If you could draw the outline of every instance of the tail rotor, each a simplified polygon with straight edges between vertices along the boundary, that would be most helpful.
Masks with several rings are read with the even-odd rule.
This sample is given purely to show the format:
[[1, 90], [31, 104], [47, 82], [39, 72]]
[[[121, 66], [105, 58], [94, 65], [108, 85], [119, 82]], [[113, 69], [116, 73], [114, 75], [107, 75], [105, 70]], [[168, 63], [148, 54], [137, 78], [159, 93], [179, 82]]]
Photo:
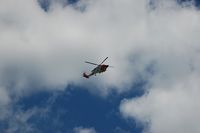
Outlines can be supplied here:
[[88, 78], [90, 77], [84, 72], [83, 75], [83, 77]]

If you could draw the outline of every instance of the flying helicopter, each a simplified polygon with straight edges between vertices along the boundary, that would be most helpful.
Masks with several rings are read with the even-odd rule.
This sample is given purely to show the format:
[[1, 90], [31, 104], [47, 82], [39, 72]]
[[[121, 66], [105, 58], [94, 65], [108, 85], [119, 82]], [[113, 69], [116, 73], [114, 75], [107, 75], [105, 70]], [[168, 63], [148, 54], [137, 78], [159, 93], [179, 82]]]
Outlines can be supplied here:
[[98, 67], [96, 67], [92, 70], [90, 74], [86, 74], [84, 71], [83, 76], [83, 77], [88, 78], [93, 75], [97, 76], [96, 75], [97, 73], [101, 73], [106, 71], [108, 67], [114, 67], [112, 66], [111, 66], [103, 64], [108, 58], [107, 56], [100, 64], [93, 63], [91, 62], [85, 61], [85, 63], [91, 64], [96, 66]]

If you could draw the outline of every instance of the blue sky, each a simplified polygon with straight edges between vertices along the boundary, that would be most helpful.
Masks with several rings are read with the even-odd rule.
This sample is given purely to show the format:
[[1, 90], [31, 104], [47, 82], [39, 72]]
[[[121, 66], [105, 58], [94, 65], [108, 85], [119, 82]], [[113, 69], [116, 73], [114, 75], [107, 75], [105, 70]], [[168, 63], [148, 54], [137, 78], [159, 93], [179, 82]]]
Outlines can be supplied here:
[[[185, 109], [182, 105], [182, 101], [175, 99], [180, 97], [186, 101], [186, 107], [199, 107], [198, 103], [194, 104], [189, 100], [195, 95], [196, 91], [195, 87], [189, 91], [184, 89], [180, 91], [179, 86], [191, 88], [196, 85], [197, 87], [199, 72], [196, 56], [187, 51], [188, 47], [184, 45], [180, 51], [176, 46], [185, 41], [181, 39], [188, 36], [189, 43], [194, 43], [193, 48], [198, 47], [198, 39], [199, 27], [197, 27], [195, 22], [199, 23], [198, 9], [190, 11], [190, 7], [183, 11], [172, 13], [173, 18], [180, 18], [173, 22], [169, 21], [169, 27], [173, 27], [175, 22], [180, 22], [189, 16], [194, 15], [194, 26], [187, 26], [186, 24], [177, 28], [172, 28], [177, 38], [175, 40], [168, 30], [163, 27], [163, 32], [159, 39], [160, 30], [152, 20], [156, 18], [159, 26], [167, 23], [167, 18], [171, 18], [166, 10], [160, 10], [151, 16], [147, 24], [143, 27], [143, 23], [140, 19], [140, 15], [146, 15], [141, 8], [137, 8], [134, 19], [128, 19], [124, 14], [130, 17], [133, 15], [128, 10], [120, 16], [123, 8], [116, 14], [112, 12], [118, 5], [114, 2], [112, 10], [109, 9], [109, 3], [98, 3], [93, 5], [98, 9], [91, 8], [92, 2], [80, 4], [78, 0], [59, 1], [47, 0], [38, 0], [38, 8], [36, 5], [30, 7], [37, 10], [30, 14], [21, 15], [24, 11], [17, 8], [20, 11], [18, 15], [8, 12], [4, 17], [4, 9], [0, 18], [2, 18], [0, 25], [3, 30], [3, 35], [7, 35], [17, 42], [19, 47], [23, 46], [23, 48], [18, 49], [11, 48], [13, 55], [8, 55], [2, 62], [6, 64], [6, 69], [0, 68], [0, 90], [2, 98], [0, 101], [0, 132], [11, 133], [19, 133], [23, 132], [32, 133], [142, 133], [146, 131], [154, 133], [173, 131], [182, 132], [177, 128], [185, 125], [185, 123], [170, 130], [170, 119], [177, 111], [175, 107], [179, 105]], [[91, 66], [83, 65], [85, 60], [90, 60], [95, 62], [99, 62], [104, 54], [108, 54], [109, 58], [108, 62], [117, 67], [112, 70], [110, 68], [106, 74], [99, 75], [88, 80], [81, 77], [83, 71], [92, 69]], [[139, 31], [130, 35], [136, 36], [136, 40], [129, 40], [129, 35], [125, 31], [129, 30], [130, 26], [124, 27], [124, 25], [131, 25], [132, 22], [138, 22], [134, 29]], [[165, 107], [162, 107], [163, 103], [176, 110], [171, 109], [172, 115], [169, 115], [169, 119], [165, 118]], [[196, 133], [200, 130], [194, 124], [186, 123], [192, 133]], [[146, 37], [145, 26], [152, 28], [154, 32], [150, 38]], [[171, 39], [174, 49], [164, 46], [165, 48], [157, 46], [157, 43], [170, 43]], [[101, 9], [103, 4], [105, 8], [102, 18], [96, 16]], [[65, 36], [68, 32], [61, 32], [58, 29], [69, 30], [69, 40], [65, 40]], [[4, 44], [12, 44], [6, 37], [2, 39]], [[195, 0], [195, 7], [200, 7], [200, 0]], [[5, 2], [9, 9], [16, 8], [11, 4]], [[81, 15], [86, 12], [88, 20], [83, 19]], [[187, 114], [190, 119], [198, 118], [198, 112], [194, 117]], [[119, 28], [120, 34], [115, 34], [115, 27]], [[185, 4], [188, 0], [181, 0], [178, 4]], [[166, 4], [163, 8], [168, 10], [172, 7]], [[127, 44], [115, 46], [116, 42], [120, 44], [122, 42]], [[73, 10], [82, 9], [82, 7], [87, 8], [78, 12]], [[56, 2], [61, 3], [62, 7], [56, 6]], [[47, 31], [40, 34], [40, 28]], [[175, 105], [168, 104], [168, 100], [175, 103]], [[99, 46], [87, 45], [91, 42]], [[133, 47], [129, 45], [130, 42], [137, 45]], [[26, 45], [27, 43], [33, 46], [29, 49]], [[176, 118], [178, 124], [183, 119]], [[164, 120], [169, 122], [159, 126]], [[77, 41], [76, 34], [79, 35], [80, 40]], [[30, 52], [23, 52], [24, 47]], [[92, 34], [99, 37], [93, 39]], [[5, 50], [10, 49], [5, 46], [2, 46]], [[129, 6], [120, 1], [123, 6]], [[184, 94], [189, 92], [189, 98]], [[102, 44], [106, 42], [114, 45]], [[114, 38], [119, 38], [119, 40], [113, 41]], [[127, 39], [121, 41], [120, 37]], [[141, 26], [144, 30], [137, 29]], [[162, 2], [162, 0], [156, 0], [156, 2]], [[67, 72], [63, 71], [67, 66]], [[184, 81], [186, 85], [181, 86]], [[29, 19], [33, 16], [36, 19]], [[100, 47], [103, 53], [99, 52]], [[30, 4], [26, 2], [24, 6]], [[40, 12], [39, 8], [45, 12]], [[102, 40], [102, 36], [107, 39]], [[35, 42], [39, 42], [37, 47]], [[68, 28], [64, 26], [69, 24]], [[12, 29], [14, 32], [9, 33]], [[180, 10], [176, 6], [175, 9]], [[162, 17], [166, 14], [166, 18]], [[113, 28], [110, 24], [114, 24]], [[144, 37], [147, 41], [143, 41]], [[131, 51], [134, 47], [135, 51]], [[88, 30], [91, 25], [92, 28]], [[168, 99], [166, 103], [165, 98]]]
[[[28, 112], [31, 110], [36, 108], [40, 110], [29, 117], [26, 124], [32, 125], [30, 126], [34, 128], [31, 132], [40, 132], [44, 133], [51, 132], [61, 132], [74, 133], [74, 127], [95, 128], [96, 132], [105, 133], [103, 132], [118, 133], [130, 133], [134, 132], [139, 133], [143, 131], [143, 124], [135, 121], [131, 119], [125, 119], [120, 115], [119, 108], [120, 101], [125, 98], [139, 97], [144, 94], [143, 87], [145, 83], [143, 80], [133, 86], [134, 90], [119, 94], [114, 91], [110, 93], [108, 97], [102, 97], [97, 94], [93, 94], [86, 89], [88, 88], [83, 88], [80, 86], [69, 85], [65, 91], [60, 91], [46, 92], [46, 91], [34, 93], [30, 95], [20, 98], [15, 104], [13, 108], [14, 111], [19, 112], [17, 111]], [[1, 132], [5, 132], [7, 128], [11, 128], [10, 127], [9, 123], [10, 119], [3, 121], [0, 127]], [[27, 126], [22, 124], [15, 132], [21, 132], [25, 131], [22, 126]]]
[[[33, 94], [32, 96], [23, 98], [16, 104], [21, 106], [20, 108], [24, 111], [31, 108], [35, 107], [44, 108], [49, 108], [49, 112], [48, 112], [46, 117], [39, 115], [35, 115], [30, 118], [29, 122], [33, 124], [38, 128], [39, 128], [41, 132], [72, 132], [73, 127], [84, 127], [88, 128], [91, 127], [95, 127], [96, 131], [101, 132], [121, 132], [117, 130], [123, 130], [127, 132], [142, 132], [142, 125], [132, 120], [124, 120], [120, 115], [118, 108], [121, 99], [124, 97], [139, 95], [141, 95], [140, 89], [132, 93], [134, 94], [125, 94], [121, 95], [114, 94], [109, 98], [102, 98], [98, 96], [92, 94], [87, 91], [74, 86], [70, 86], [66, 91], [62, 92], [52, 92], [54, 93], [41, 92], [37, 94]], [[55, 99], [52, 102], [51, 99]]]

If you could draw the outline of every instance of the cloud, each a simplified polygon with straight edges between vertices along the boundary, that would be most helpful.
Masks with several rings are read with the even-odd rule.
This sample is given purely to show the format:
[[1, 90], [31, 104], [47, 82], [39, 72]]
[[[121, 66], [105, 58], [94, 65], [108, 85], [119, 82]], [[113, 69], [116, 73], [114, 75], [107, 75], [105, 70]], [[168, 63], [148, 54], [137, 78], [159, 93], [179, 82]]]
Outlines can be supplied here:
[[[200, 32], [200, 26], [196, 23], [200, 22], [200, 16], [199, 11], [192, 6], [180, 6], [175, 3], [166, 3], [163, 1], [158, 1], [164, 3], [157, 5], [156, 9], [148, 16], [148, 37], [143, 41], [148, 41], [145, 48], [143, 44], [140, 49], [145, 53], [140, 54], [140, 61], [143, 67], [145, 62], [153, 60], [153, 65], [151, 66], [152, 74], [148, 80], [148, 84], [146, 87], [146, 93], [140, 97], [129, 99], [124, 99], [121, 103], [120, 110], [124, 117], [130, 117], [138, 120], [138, 121], [143, 123], [146, 128], [143, 132], [161, 133], [159, 132], [166, 133], [173, 132], [180, 133], [184, 132], [185, 133], [189, 132], [198, 133], [200, 129], [198, 125], [200, 104], [196, 101], [200, 100], [198, 96], [200, 86], [199, 81], [200, 77], [199, 64], [199, 60], [200, 54], [198, 49], [200, 40], [197, 37]], [[191, 19], [187, 19], [189, 15]]]
[[87, 128], [79, 127], [75, 127], [73, 131], [75, 132], [73, 133], [97, 133], [94, 128]]
[[10, 98], [8, 93], [4, 87], [0, 87], [0, 106], [2, 106], [8, 104], [10, 102]]
[[147, 123], [147, 132], [158, 133], [160, 132], [165, 133], [173, 132], [180, 133], [189, 133], [187, 132], [198, 133], [200, 130], [198, 124], [200, 113], [200, 104], [196, 101], [200, 101], [198, 94], [200, 93], [199, 86], [200, 88], [199, 80], [199, 76], [190, 75], [184, 80], [178, 82], [170, 87], [164, 87], [152, 88], [147, 94], [143, 96], [138, 98], [128, 99], [123, 100], [120, 107], [121, 111], [125, 117], [132, 117], [143, 123]]
[[0, 121], [2, 125], [1, 124], [0, 130], [1, 132], [10, 133], [19, 132], [40, 133], [40, 129], [37, 128], [39, 127], [36, 127], [35, 123], [33, 123], [32, 124], [31, 119], [35, 119], [33, 118], [40, 116], [46, 117], [45, 116], [48, 112], [48, 108], [40, 108], [36, 107], [25, 110], [23, 110], [20, 106], [16, 106], [12, 105], [10, 106], [4, 106], [5, 109], [1, 109], [0, 107], [0, 113], [1, 113], [0, 117]]
[[[133, 43], [132, 40], [133, 34], [144, 34], [138, 29], [144, 25], [139, 22], [134, 22], [140, 14], [140, 10], [144, 12], [144, 8], [141, 9], [136, 6], [130, 6], [129, 4], [134, 5], [134, 3], [129, 1], [125, 2], [119, 1], [119, 3], [111, 0], [111, 3], [104, 1], [79, 1], [78, 7], [87, 6], [86, 10], [82, 12], [71, 6], [67, 6], [64, 8], [56, 4], [52, 5], [50, 10], [46, 14], [40, 7], [37, 1], [33, 0], [29, 2], [22, 0], [15, 2], [2, 0], [0, 13], [1, 43], [1, 57], [0, 59], [1, 63], [0, 70], [1, 86], [8, 88], [16, 88], [12, 91], [19, 93], [26, 91], [27, 86], [34, 85], [32, 88], [51, 88], [62, 89], [71, 83], [78, 83], [82, 84], [87, 81], [82, 79], [82, 72], [91, 70], [93, 66], [89, 66], [83, 63], [86, 60], [97, 62], [101, 62], [107, 55], [109, 58], [108, 63], [116, 66], [116, 69], [110, 70], [105, 76], [99, 77], [100, 82], [94, 83], [105, 88], [111, 86], [119, 86], [123, 84], [129, 84], [132, 76], [127, 73], [131, 68], [129, 63], [126, 59], [127, 53], [129, 53], [130, 47]], [[133, 10], [139, 10], [135, 14]], [[121, 78], [122, 74], [127, 76]], [[140, 2], [139, 5], [141, 5], [145, 2]], [[128, 12], [133, 12], [133, 15]], [[136, 35], [137, 41], [139, 38]], [[87, 84], [95, 81], [88, 82]]]
[[[199, 115], [198, 106], [200, 105], [195, 101], [199, 100], [197, 96], [198, 92], [200, 75], [199, 50], [200, 16], [199, 11], [192, 4], [180, 5], [174, 0], [154, 0], [154, 9], [149, 5], [149, 1], [143, 0], [93, 0], [81, 0], [74, 6], [63, 6], [53, 3], [47, 13], [43, 11], [36, 0], [27, 1], [23, 0], [14, 1], [10, 0], [1, 0], [0, 11], [0, 93], [1, 91], [0, 105], [5, 105], [11, 102], [13, 97], [18, 97], [23, 96], [33, 91], [42, 90], [64, 90], [68, 84], [73, 84], [90, 87], [95, 91], [99, 90], [105, 95], [113, 88], [120, 92], [127, 91], [138, 80], [145, 80], [149, 82], [146, 86], [146, 94], [142, 97], [124, 100], [121, 104], [121, 112], [128, 117], [136, 117], [139, 121], [150, 122], [149, 130], [156, 133], [169, 131], [180, 132], [184, 129], [195, 132], [199, 131], [197, 124], [191, 120], [196, 121]], [[99, 62], [107, 56], [109, 57], [107, 63], [116, 67], [110, 70], [101, 76], [86, 80], [81, 77], [83, 71], [89, 71], [93, 67], [83, 63], [86, 60], [94, 62]], [[164, 107], [171, 106], [170, 110]], [[166, 117], [168, 113], [169, 117]]]
[[[22, 96], [33, 91], [44, 89], [59, 89], [64, 90], [68, 84], [77, 84], [83, 86], [93, 85], [105, 94], [109, 91], [109, 88], [117, 88], [122, 91], [124, 85], [131, 86], [134, 77], [132, 65], [126, 57], [131, 54], [135, 44], [143, 39], [144, 24], [143, 17], [146, 14], [145, 9], [145, 1], [138, 2], [135, 6], [134, 1], [98, 1], [82, 0], [77, 3], [76, 6], [61, 6], [55, 2], [51, 6], [47, 13], [40, 7], [37, 1], [33, 0], [29, 2], [22, 0], [15, 2], [8, 0], [2, 0], [0, 8], [0, 41], [0, 86], [5, 89], [8, 96], [11, 95]], [[88, 72], [94, 68], [83, 62], [86, 60], [98, 63], [108, 56], [109, 58], [106, 63], [116, 66], [115, 69], [111, 69], [106, 73], [100, 76], [87, 81], [81, 77], [84, 71]], [[78, 10], [84, 8], [84, 10]]]

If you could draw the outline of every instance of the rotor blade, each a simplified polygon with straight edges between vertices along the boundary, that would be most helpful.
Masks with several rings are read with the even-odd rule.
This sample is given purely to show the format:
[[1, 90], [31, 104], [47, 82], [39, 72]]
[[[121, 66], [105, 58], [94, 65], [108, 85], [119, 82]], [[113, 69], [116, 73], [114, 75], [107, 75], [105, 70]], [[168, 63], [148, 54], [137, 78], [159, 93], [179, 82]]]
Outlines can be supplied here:
[[91, 62], [86, 61], [84, 62], [90, 64], [95, 65], [99, 65]]
[[102, 62], [101, 64], [100, 62], [100, 65], [103, 64], [108, 57], [106, 57]]

